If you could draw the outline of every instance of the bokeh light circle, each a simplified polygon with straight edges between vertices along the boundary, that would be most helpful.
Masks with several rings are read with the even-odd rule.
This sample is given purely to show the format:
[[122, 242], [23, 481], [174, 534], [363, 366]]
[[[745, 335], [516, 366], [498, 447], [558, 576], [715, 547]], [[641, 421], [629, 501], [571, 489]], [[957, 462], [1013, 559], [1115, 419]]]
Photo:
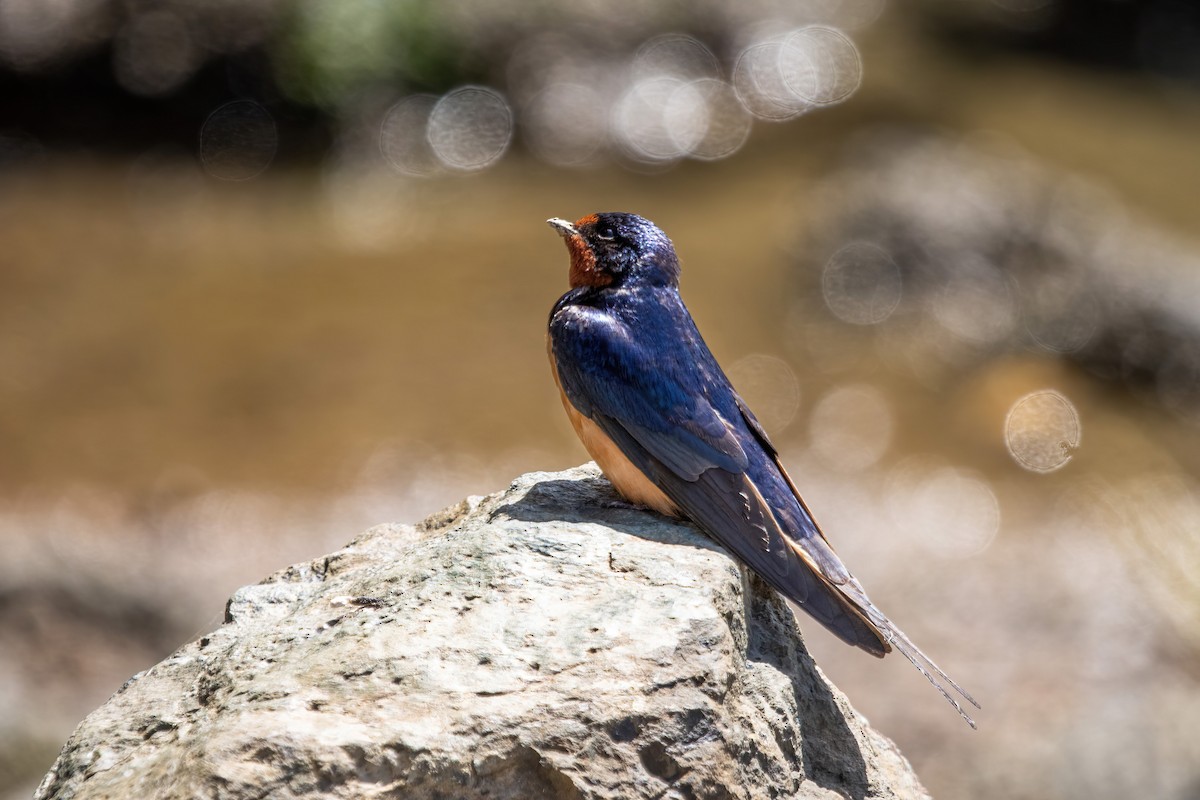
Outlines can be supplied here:
[[578, 166], [594, 162], [607, 138], [607, 123], [602, 100], [595, 90], [583, 84], [562, 82], [550, 85], [536, 95], [530, 102], [522, 119], [523, 134], [531, 150], [548, 163], [562, 166]]
[[1012, 288], [1007, 279], [988, 264], [981, 261], [964, 260], [956, 265], [955, 271], [949, 275], [938, 293], [930, 299], [933, 316], [941, 326], [961, 340], [976, 344], [990, 344], [1002, 340], [1012, 332], [1017, 323], [1016, 302]]
[[[691, 137], [688, 144], [688, 156], [700, 160], [710, 161], [725, 158], [737, 152], [745, 144], [752, 126], [752, 119], [738, 100], [732, 85], [717, 79], [703, 78], [684, 84], [677, 88], [669, 100], [666, 115], [669, 124], [679, 112], [677, 105], [682, 98], [692, 103], [694, 97], [703, 101], [704, 123], [702, 135]], [[699, 132], [699, 124], [688, 129], [694, 132]]]
[[800, 98], [789, 88], [781, 70], [783, 42], [772, 40], [751, 45], [740, 53], [733, 71], [732, 82], [738, 98], [746, 110], [756, 118], [771, 121], [781, 121], [793, 118], [810, 109], [813, 105]]
[[862, 79], [862, 62], [857, 48], [849, 37], [835, 29], [822, 26], [808, 26], [795, 31], [785, 39], [779, 51], [780, 73], [787, 88], [799, 99], [811, 105], [831, 105], [844, 101], [858, 89]]
[[890, 405], [880, 391], [868, 385], [849, 385], [833, 389], [819, 400], [810, 419], [810, 436], [813, 449], [829, 465], [843, 472], [861, 471], [875, 464], [885, 453], [890, 443], [893, 429], [893, 417]]
[[448, 167], [464, 171], [481, 169], [491, 165], [503, 155], [511, 141], [513, 130], [513, 116], [508, 104], [500, 94], [486, 87], [467, 86], [449, 92], [438, 101], [430, 114], [427, 131], [429, 143], [437, 157]]
[[755, 353], [742, 357], [730, 367], [728, 377], [770, 436], [782, 431], [794, 420], [800, 405], [800, 384], [795, 372], [787, 362], [775, 356]]
[[135, 15], [119, 30], [113, 40], [113, 73], [118, 83], [127, 90], [140, 96], [155, 97], [169, 94], [178, 88], [193, 74], [201, 59], [199, 49], [193, 39], [187, 23], [176, 14], [164, 9], [157, 9]]
[[984, 479], [974, 473], [943, 464], [921, 456], [912, 456], [902, 461], [891, 470], [885, 485], [885, 498], [890, 515], [897, 526], [927, 550], [943, 557], [966, 558], [982, 553], [994, 540], [1000, 527], [1000, 508], [995, 493]]
[[670, 94], [662, 113], [664, 127], [683, 155], [691, 155], [704, 140], [707, 134], [709, 125], [709, 108], [707, 98], [702, 90], [694, 83], [685, 83], [676, 87]]
[[[673, 95], [684, 84], [676, 78], [660, 77], [638, 81], [624, 93], [613, 108], [612, 125], [615, 137], [626, 153], [636, 160], [650, 163], [676, 160], [686, 155], [688, 145], [703, 136], [704, 130], [673, 131], [666, 115], [667, 109]], [[676, 103], [673, 123], [678, 126], [707, 126], [707, 113], [696, 106], [697, 96], [693, 94]]]
[[1021, 397], [1012, 407], [1005, 418], [1004, 434], [1006, 446], [1013, 459], [1022, 467], [1033, 472], [1046, 473], [1058, 470], [1071, 460], [1081, 441], [1081, 422], [1074, 405], [1061, 393], [1051, 390], [1040, 390]]
[[637, 80], [668, 76], [684, 80], [715, 78], [719, 75], [719, 64], [711, 50], [696, 38], [685, 34], [673, 33], [655, 37], [642, 44], [633, 60], [632, 71]]
[[427, 134], [430, 116], [438, 101], [436, 96], [425, 94], [416, 94], [402, 99], [389, 108], [380, 124], [380, 152], [391, 166], [401, 174], [418, 177], [431, 175], [441, 170], [441, 162], [434, 153]]
[[827, 307], [839, 320], [858, 325], [872, 325], [881, 323], [890, 317], [900, 303], [903, 289], [901, 271], [886, 250], [869, 242], [851, 242], [838, 250], [827, 262], [822, 273], [822, 294]]
[[265, 108], [252, 100], [236, 100], [222, 105], [210, 114], [201, 128], [199, 154], [202, 165], [208, 174], [221, 180], [236, 181], [252, 179], [267, 169], [276, 154], [278, 143], [278, 134], [274, 120]]
[[1037, 345], [1050, 352], [1067, 353], [1078, 351], [1092, 339], [1098, 327], [1101, 311], [1098, 299], [1088, 286], [1086, 276], [1080, 272], [1063, 270], [1056, 272], [1047, 270], [1028, 286], [1020, 289], [1020, 315], [1026, 329]]

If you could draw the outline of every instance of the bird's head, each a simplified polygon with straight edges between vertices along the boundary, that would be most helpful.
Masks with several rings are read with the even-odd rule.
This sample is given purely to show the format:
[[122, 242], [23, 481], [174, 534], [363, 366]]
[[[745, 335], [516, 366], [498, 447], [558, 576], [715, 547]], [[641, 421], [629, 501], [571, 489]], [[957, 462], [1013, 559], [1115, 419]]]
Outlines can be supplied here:
[[621, 286], [678, 286], [680, 266], [672, 244], [664, 233], [650, 221], [631, 213], [609, 212], [588, 215], [573, 223], [557, 218], [546, 220], [564, 239], [571, 258], [569, 279], [571, 288]]

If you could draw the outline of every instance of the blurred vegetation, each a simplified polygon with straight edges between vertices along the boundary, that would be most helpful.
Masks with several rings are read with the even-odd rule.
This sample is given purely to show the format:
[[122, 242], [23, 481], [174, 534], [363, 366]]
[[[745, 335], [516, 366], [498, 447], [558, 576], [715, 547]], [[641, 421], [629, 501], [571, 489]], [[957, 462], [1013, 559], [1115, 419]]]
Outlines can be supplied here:
[[403, 0], [387, 3], [354, 0], [336, 3], [297, 3], [286, 13], [277, 39], [270, 44], [276, 76], [284, 93], [295, 101], [334, 113], [356, 95], [374, 86], [403, 86], [415, 91], [444, 91], [452, 86], [481, 79], [484, 66], [479, 60], [484, 54], [471, 52], [444, 14], [448, 4], [429, 0]]
[[[167, 139], [187, 148], [191, 143], [171, 118], [209, 108], [222, 97], [256, 97], [293, 124], [335, 130], [347, 111], [376, 93], [441, 92], [465, 83], [484, 82], [504, 91], [513, 55], [521, 44], [551, 33], [577, 52], [599, 51], [625, 57], [657, 33], [685, 32], [695, 36], [726, 62], [735, 57], [745, 31], [761, 24], [822, 22], [858, 31], [877, 17], [884, 0], [793, 4], [785, 9], [765, 0], [737, 4], [622, 1], [600, 5], [555, 5], [536, 0], [499, 2], [414, 0], [325, 2], [318, 0], [128, 3], [111, 0], [64, 0], [46, 5], [23, 0], [4, 0], [0, 12], [0, 90], [7, 96], [3, 127], [33, 135], [48, 144], [125, 149]], [[889, 25], [917, 26], [970, 59], [1010, 52], [1067, 60], [1093, 67], [1154, 75], [1193, 84], [1200, 79], [1200, 10], [1185, 0], [1131, 2], [1074, 0], [920, 0], [890, 14]], [[308, 131], [297, 138], [318, 142], [323, 138]], [[40, 102], [51, 95], [60, 103]]]

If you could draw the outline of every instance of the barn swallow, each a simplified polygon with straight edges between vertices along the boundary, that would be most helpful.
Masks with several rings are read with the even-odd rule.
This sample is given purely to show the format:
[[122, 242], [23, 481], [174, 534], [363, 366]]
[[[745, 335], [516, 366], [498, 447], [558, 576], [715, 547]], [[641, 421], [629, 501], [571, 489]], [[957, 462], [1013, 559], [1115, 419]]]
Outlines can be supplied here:
[[570, 256], [569, 291], [558, 300], [550, 313], [548, 347], [552, 370], [570, 422], [591, 456], [624, 499], [668, 515], [690, 519], [774, 588], [847, 643], [881, 658], [895, 647], [907, 658], [974, 729], [975, 723], [946, 687], [951, 687], [978, 709], [979, 705], [874, 605], [831, 547], [782, 464], [766, 432], [729, 381], [704, 342], [679, 293], [680, 263], [670, 239], [649, 220], [625, 212], [588, 215], [573, 223], [558, 218], [546, 220], [564, 239]]

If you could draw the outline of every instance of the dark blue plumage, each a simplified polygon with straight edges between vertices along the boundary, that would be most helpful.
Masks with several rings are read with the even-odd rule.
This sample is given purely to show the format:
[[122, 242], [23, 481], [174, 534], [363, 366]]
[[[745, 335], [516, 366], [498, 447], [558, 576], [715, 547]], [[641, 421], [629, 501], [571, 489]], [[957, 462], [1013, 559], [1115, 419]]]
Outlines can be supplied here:
[[550, 220], [563, 236], [571, 256], [571, 289], [554, 305], [548, 325], [551, 360], [567, 411], [584, 444], [620, 492], [632, 501], [690, 518], [770, 584], [846, 642], [881, 657], [895, 645], [974, 726], [937, 677], [971, 699], [874, 606], [828, 544], [783, 467], [767, 435], [724, 374], [701, 337], [678, 292], [679, 263], [670, 240], [651, 222], [632, 214], [608, 213], [588, 216], [574, 223]]

